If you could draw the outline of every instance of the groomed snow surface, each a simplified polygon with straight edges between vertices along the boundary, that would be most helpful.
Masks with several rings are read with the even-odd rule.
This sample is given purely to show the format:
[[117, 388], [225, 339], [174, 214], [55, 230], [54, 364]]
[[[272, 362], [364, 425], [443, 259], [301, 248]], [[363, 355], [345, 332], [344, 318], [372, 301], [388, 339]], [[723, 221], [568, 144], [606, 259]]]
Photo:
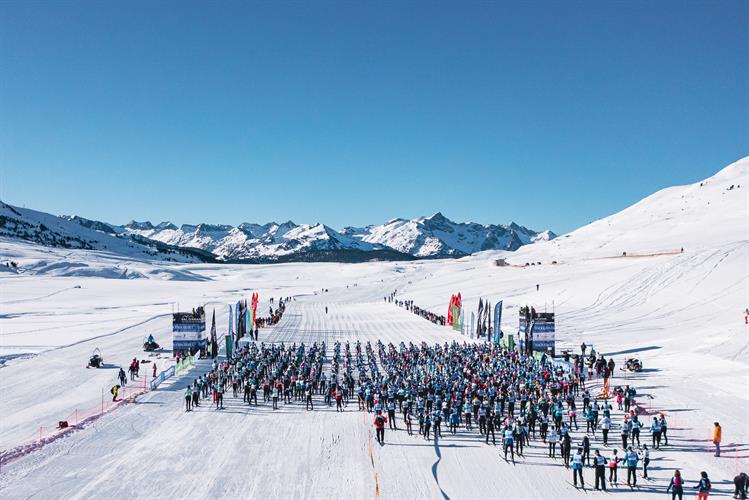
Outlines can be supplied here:
[[[703, 469], [711, 475], [714, 496], [731, 496], [733, 476], [749, 469], [749, 329], [742, 314], [749, 301], [749, 210], [747, 161], [742, 159], [705, 183], [663, 191], [620, 213], [553, 241], [532, 244], [513, 253], [489, 252], [457, 260], [354, 264], [291, 264], [260, 266], [172, 265], [164, 268], [199, 280], [117, 279], [87, 276], [0, 273], [0, 450], [38, 436], [39, 426], [52, 426], [76, 409], [94, 408], [114, 381], [118, 365], [126, 366], [134, 356], [157, 363], [160, 371], [171, 363], [168, 351], [149, 357], [140, 347], [149, 332], [163, 345], [169, 346], [171, 309], [205, 304], [209, 313], [216, 308], [219, 333], [227, 330], [228, 304], [259, 291], [261, 311], [267, 311], [269, 297], [296, 296], [280, 325], [260, 331], [264, 341], [362, 340], [443, 342], [461, 337], [383, 301], [383, 297], [397, 288], [399, 297], [444, 314], [451, 294], [461, 291], [467, 311], [475, 310], [479, 299], [504, 300], [503, 331], [516, 330], [518, 307], [527, 304], [557, 312], [557, 345], [576, 348], [583, 340], [622, 365], [626, 356], [639, 356], [646, 368], [637, 375], [617, 371], [614, 383], [632, 383], [646, 412], [665, 412], [670, 423], [668, 448], [651, 452], [650, 481], [639, 480], [636, 492], [624, 486], [594, 496], [616, 495], [622, 498], [662, 498], [674, 468], [679, 468], [691, 487]], [[371, 416], [349, 406], [342, 415], [316, 401], [316, 411], [308, 412], [295, 403], [274, 412], [267, 406], [249, 408], [229, 395], [223, 412], [206, 407], [185, 414], [182, 401], [185, 385], [208, 368], [202, 361], [192, 371], [21, 458], [1, 465], [0, 496], [4, 498], [231, 498], [584, 498], [586, 494], [571, 487], [571, 471], [545, 456], [545, 449], [535, 442], [515, 466], [500, 458], [500, 448], [485, 444], [475, 431], [433, 441], [386, 430], [384, 448], [373, 442]], [[83, 261], [92, 266], [112, 265], [113, 256], [69, 250], [54, 262]], [[723, 457], [714, 458], [708, 440], [714, 420], [723, 425]], [[107, 365], [101, 369], [85, 369], [89, 355], [98, 346]], [[23, 257], [28, 245], [5, 241], [3, 249]], [[159, 266], [123, 261], [118, 264], [146, 271]], [[586, 485], [592, 485], [592, 469], [585, 469]], [[496, 267], [497, 258], [505, 258], [512, 266]], [[614, 412], [614, 423], [621, 423], [621, 412]]]

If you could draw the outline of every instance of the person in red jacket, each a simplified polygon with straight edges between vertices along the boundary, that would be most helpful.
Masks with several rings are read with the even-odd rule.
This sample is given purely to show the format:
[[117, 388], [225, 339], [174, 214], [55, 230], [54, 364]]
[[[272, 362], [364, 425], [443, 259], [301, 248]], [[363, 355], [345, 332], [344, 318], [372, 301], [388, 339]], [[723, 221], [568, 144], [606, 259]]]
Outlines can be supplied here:
[[387, 422], [387, 417], [383, 416], [380, 410], [374, 418], [374, 424], [376, 432], [376, 439], [380, 445], [384, 445], [384, 437], [385, 425]]

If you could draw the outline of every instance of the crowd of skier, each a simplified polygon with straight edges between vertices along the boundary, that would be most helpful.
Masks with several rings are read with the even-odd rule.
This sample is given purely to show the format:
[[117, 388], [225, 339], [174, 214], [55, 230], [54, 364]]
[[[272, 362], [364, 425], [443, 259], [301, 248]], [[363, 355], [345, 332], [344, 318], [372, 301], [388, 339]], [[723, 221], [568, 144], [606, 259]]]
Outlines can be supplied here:
[[[437, 440], [447, 434], [468, 433], [486, 444], [501, 446], [500, 456], [512, 464], [524, 457], [529, 446], [544, 449], [543, 454], [572, 471], [572, 486], [586, 488], [585, 468], [593, 468], [594, 488], [603, 490], [620, 485], [619, 468], [623, 469], [621, 481], [633, 489], [638, 487], [638, 475], [647, 480], [652, 452], [668, 446], [668, 421], [664, 414], [653, 415], [648, 422], [634, 402], [636, 389], [628, 385], [614, 387], [610, 398], [602, 399], [589, 383], [590, 377], [599, 374], [611, 377], [610, 363], [600, 355], [590, 364], [590, 356], [574, 356], [567, 362], [529, 356], [488, 343], [404, 344], [334, 343], [330, 357], [325, 343], [279, 345], [255, 343], [236, 351], [225, 361], [213, 361], [212, 369], [195, 379], [185, 391], [185, 411], [191, 411], [205, 400], [219, 410], [223, 408], [225, 392], [248, 405], [271, 405], [275, 411], [282, 405], [299, 405], [312, 412], [321, 395], [324, 406], [343, 412], [356, 403], [356, 410], [372, 413], [376, 441], [384, 446], [387, 431], [402, 431], [426, 440]], [[674, 498], [681, 498], [686, 482], [677, 470], [668, 489]], [[694, 487], [702, 493], [709, 493], [711, 484], [704, 471]], [[737, 497], [745, 498], [746, 481], [742, 489], [737, 485]], [[650, 433], [650, 448], [642, 434]]]
[[425, 309], [415, 305], [412, 300], [398, 300], [394, 297], [397, 291], [389, 295], [384, 297], [385, 302], [392, 303], [413, 313], [418, 316], [423, 318], [435, 324], [442, 326], [446, 325], [446, 320], [445, 316], [436, 314]]

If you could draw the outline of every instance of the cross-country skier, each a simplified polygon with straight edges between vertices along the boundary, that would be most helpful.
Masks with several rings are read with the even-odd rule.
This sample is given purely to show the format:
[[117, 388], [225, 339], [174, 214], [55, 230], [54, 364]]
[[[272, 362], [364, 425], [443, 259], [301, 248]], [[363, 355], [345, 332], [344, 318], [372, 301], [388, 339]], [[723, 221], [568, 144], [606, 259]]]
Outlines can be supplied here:
[[513, 431], [506, 425], [504, 432], [504, 441], [503, 445], [504, 451], [504, 457], [507, 461], [507, 456], [508, 448], [511, 453], [512, 462], [515, 463], [514, 456], [514, 442]]
[[618, 477], [617, 473], [618, 469], [618, 464], [621, 460], [617, 454], [617, 450], [615, 448], [612, 454], [609, 458], [609, 483], [612, 485], [618, 485]]
[[602, 456], [599, 450], [595, 450], [594, 460], [595, 474], [595, 490], [601, 489], [606, 490], [605, 468], [606, 466], [606, 458]]
[[639, 459], [638, 454], [634, 451], [631, 445], [628, 450], [624, 455], [624, 459], [627, 465], [627, 484], [631, 487], [636, 486], [637, 481], [637, 477], [636, 472]]
[[192, 390], [190, 386], [188, 386], [185, 393], [185, 398], [186, 410], [187, 412], [191, 411], [192, 399]]
[[556, 447], [558, 439], [558, 432], [553, 428], [548, 431], [547, 439], [549, 450], [548, 456], [551, 458], [556, 458]]
[[578, 450], [572, 458], [573, 482], [575, 487], [577, 488], [577, 479], [579, 476], [580, 480], [581, 488], [585, 488], [582, 470], [583, 470], [583, 452], [582, 448], [578, 448]]
[[380, 445], [384, 445], [384, 439], [385, 425], [387, 422], [387, 418], [380, 413], [382, 412], [378, 412], [374, 419], [374, 425], [376, 432], [376, 439]]

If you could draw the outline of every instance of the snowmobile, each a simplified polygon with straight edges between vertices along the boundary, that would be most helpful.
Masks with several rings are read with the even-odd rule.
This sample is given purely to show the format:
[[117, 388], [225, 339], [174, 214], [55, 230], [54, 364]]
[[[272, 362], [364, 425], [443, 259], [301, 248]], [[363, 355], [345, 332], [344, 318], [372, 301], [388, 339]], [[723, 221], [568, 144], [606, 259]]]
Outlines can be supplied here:
[[90, 358], [88, 363], [87, 368], [100, 368], [103, 364], [103, 358], [99, 348], [96, 348], [92, 354]]
[[150, 336], [144, 341], [143, 346], [144, 351], [148, 352], [152, 352], [160, 348], [160, 345], [154, 340], [152, 336]]
[[626, 360], [625, 364], [628, 371], [639, 372], [642, 370], [642, 364], [640, 360], [636, 358], [630, 358]]

